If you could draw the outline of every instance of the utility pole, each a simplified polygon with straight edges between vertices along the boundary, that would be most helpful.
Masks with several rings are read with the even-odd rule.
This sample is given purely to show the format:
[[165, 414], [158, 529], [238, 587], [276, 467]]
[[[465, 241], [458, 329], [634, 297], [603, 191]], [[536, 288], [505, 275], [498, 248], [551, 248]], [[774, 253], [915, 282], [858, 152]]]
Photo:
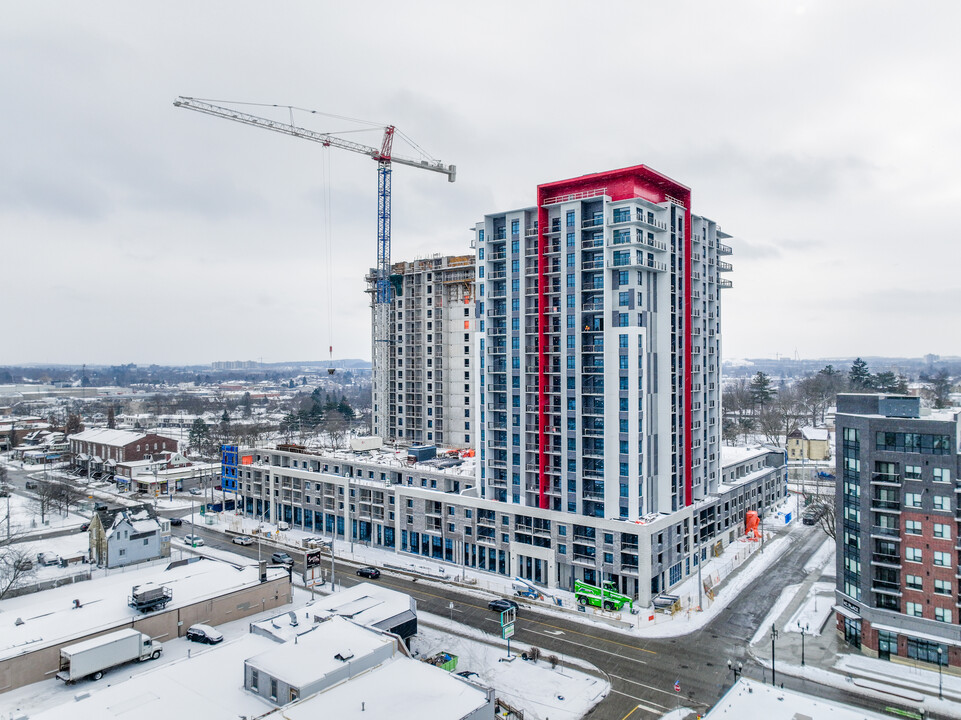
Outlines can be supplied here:
[[778, 636], [778, 632], [776, 628], [776, 624], [772, 623], [771, 634], [772, 660], [772, 686], [776, 686], [775, 663], [775, 641]]

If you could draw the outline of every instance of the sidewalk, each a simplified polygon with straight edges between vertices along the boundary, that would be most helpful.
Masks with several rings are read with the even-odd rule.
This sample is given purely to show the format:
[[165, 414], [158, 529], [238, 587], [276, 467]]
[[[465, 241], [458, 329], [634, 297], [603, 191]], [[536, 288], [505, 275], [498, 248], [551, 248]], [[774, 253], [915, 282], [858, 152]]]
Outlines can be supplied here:
[[[778, 678], [784, 675], [808, 680], [904, 708], [911, 708], [926, 717], [961, 718], [961, 677], [945, 674], [941, 675], [942, 696], [939, 700], [939, 673], [926, 668], [867, 657], [849, 647], [839, 638], [835, 628], [833, 561], [833, 553], [826, 565], [811, 568], [806, 578], [777, 603], [752, 640], [748, 651], [766, 670], [768, 683], [772, 664], [771, 629], [772, 623], [777, 629], [778, 635], [775, 644], [775, 671]], [[797, 628], [798, 620], [811, 628], [802, 635]], [[817, 612], [811, 613], [811, 604], [816, 604]]]

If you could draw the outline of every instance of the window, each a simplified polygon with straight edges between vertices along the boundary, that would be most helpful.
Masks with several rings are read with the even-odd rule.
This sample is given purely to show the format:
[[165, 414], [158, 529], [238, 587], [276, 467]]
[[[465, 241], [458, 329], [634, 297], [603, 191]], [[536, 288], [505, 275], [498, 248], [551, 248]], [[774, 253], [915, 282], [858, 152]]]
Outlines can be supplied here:
[[628, 306], [630, 303], [630, 291], [620, 291], [618, 297], [618, 301], [620, 306]]
[[277, 692], [278, 684], [276, 679], [272, 678], [270, 682], [270, 697], [273, 701], [277, 699]]
[[948, 652], [947, 645], [911, 637], [906, 637], [906, 643], [907, 657], [930, 663], [936, 663], [940, 662], [943, 666], [948, 664]]
[[934, 551], [934, 560], [933, 565], [943, 567], [950, 567], [951, 554], [947, 552], [939, 551]]
[[910, 507], [921, 507], [921, 493], [905, 493], [905, 506]]
[[921, 522], [916, 520], [907, 520], [905, 523], [905, 533], [912, 535], [922, 535], [922, 529]]
[[933, 502], [934, 510], [939, 511], [951, 511], [951, 500], [949, 496], [934, 495]]
[[952, 623], [952, 610], [943, 608], [936, 607], [934, 611], [934, 617], [936, 621], [947, 623]]
[[920, 466], [906, 465], [904, 469], [904, 475], [905, 479], [910, 480], [920, 480], [922, 479]]
[[908, 574], [910, 575], [906, 575], [906, 587], [912, 590], [923, 591], [923, 580], [921, 576], [912, 575]]
[[255, 691], [259, 690], [258, 686], [259, 684], [259, 674], [257, 670], [251, 670], [251, 689]]
[[575, 211], [568, 211], [566, 214], [566, 227], [573, 227], [575, 224]]
[[934, 579], [934, 593], [941, 595], [951, 595], [952, 591], [951, 582], [948, 580], [942, 580]]
[[906, 605], [906, 614], [910, 616], [923, 617], [923, 607], [921, 603], [907, 602]]
[[907, 547], [905, 550], [905, 558], [907, 562], [917, 562], [919, 563], [923, 561], [923, 554], [921, 549], [917, 548]]
[[941, 539], [951, 539], [950, 525], [937, 523], [933, 527], [933, 537]]
[[944, 468], [933, 468], [933, 482], [950, 482], [950, 469]]

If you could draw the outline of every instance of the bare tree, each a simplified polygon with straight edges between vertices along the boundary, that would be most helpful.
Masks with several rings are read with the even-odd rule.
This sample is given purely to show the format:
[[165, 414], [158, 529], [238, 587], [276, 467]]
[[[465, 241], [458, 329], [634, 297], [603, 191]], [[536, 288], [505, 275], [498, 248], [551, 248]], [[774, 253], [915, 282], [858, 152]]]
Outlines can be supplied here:
[[60, 483], [56, 483], [47, 481], [39, 481], [33, 495], [32, 505], [36, 513], [39, 513], [41, 520], [41, 524], [45, 523], [48, 515], [52, 513], [55, 509], [59, 509], [61, 501], [61, 496]]
[[0, 600], [15, 590], [30, 583], [34, 578], [36, 571], [34, 564], [28, 555], [27, 546], [3, 540], [0, 544]]
[[803, 406], [798, 402], [797, 395], [792, 389], [785, 389], [777, 394], [761, 412], [758, 417], [758, 428], [769, 442], [782, 448], [788, 435], [798, 429], [804, 410]]
[[808, 502], [807, 509], [818, 514], [818, 523], [822, 530], [831, 538], [836, 541], [836, 522], [835, 499], [834, 494], [822, 494], [819, 492]]
[[343, 446], [349, 425], [346, 419], [342, 413], [336, 410], [328, 410], [321, 425], [328, 438], [330, 449], [336, 449]]

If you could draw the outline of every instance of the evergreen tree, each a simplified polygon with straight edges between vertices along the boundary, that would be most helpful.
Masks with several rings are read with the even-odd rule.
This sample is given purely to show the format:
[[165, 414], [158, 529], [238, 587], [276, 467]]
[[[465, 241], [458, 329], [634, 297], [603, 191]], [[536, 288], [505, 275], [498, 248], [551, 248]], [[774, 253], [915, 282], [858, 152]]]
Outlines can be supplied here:
[[110, 429], [116, 429], [115, 412], [114, 407], [110, 406], [107, 411], [107, 427]]
[[858, 390], [870, 389], [872, 384], [872, 376], [868, 369], [867, 363], [858, 356], [852, 365], [848, 375], [849, 381], [853, 389]]
[[210, 445], [210, 429], [202, 418], [196, 418], [192, 424], [190, 430], [188, 440], [190, 446], [197, 449], [202, 452]]
[[252, 402], [250, 392], [245, 392], [241, 401], [242, 414], [245, 419], [251, 417], [251, 406]]
[[760, 371], [752, 378], [749, 388], [752, 400], [755, 406], [762, 408], [769, 404], [774, 397], [775, 393], [770, 376]]

